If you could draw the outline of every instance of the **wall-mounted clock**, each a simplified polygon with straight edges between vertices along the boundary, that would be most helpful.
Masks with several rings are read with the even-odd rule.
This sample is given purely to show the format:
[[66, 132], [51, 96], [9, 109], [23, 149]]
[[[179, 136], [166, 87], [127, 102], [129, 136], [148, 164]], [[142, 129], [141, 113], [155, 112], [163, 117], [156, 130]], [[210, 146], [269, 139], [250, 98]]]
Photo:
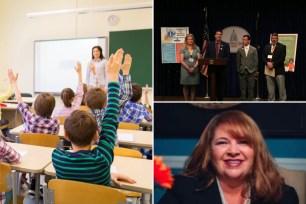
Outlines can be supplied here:
[[114, 15], [112, 15], [108, 17], [108, 21], [109, 25], [113, 26], [117, 24], [119, 20], [118, 16]]

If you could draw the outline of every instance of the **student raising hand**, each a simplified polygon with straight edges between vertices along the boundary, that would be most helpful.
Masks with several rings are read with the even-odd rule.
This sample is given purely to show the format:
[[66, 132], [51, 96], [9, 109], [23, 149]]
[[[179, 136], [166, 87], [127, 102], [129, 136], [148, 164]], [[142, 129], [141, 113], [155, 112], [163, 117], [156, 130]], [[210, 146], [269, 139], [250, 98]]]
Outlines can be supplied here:
[[8, 76], [11, 84], [16, 83], [18, 78], [18, 72], [15, 76], [14, 74], [12, 70], [13, 69], [8, 69]]
[[129, 75], [129, 73], [131, 66], [132, 62], [132, 58], [130, 54], [126, 54], [125, 57], [124, 63], [121, 68], [123, 73], [123, 75]]
[[78, 60], [77, 65], [75, 68], [76, 71], [78, 75], [78, 78], [79, 82], [82, 82], [82, 67], [80, 62]]
[[81, 64], [78, 60], [77, 65], [75, 68], [75, 69], [78, 74], [82, 73], [82, 69]]
[[109, 60], [106, 66], [106, 72], [108, 76], [110, 82], [118, 82], [118, 75], [120, 70], [121, 64], [123, 57], [123, 53], [124, 53], [123, 49], [118, 49], [115, 54], [113, 54], [111, 55]]
[[149, 93], [149, 89], [148, 84], [146, 84], [145, 93], [146, 94], [148, 94]]
[[8, 69], [8, 75], [10, 82], [14, 88], [15, 92], [16, 100], [17, 98], [18, 103], [22, 103], [23, 102], [20, 91], [19, 90], [17, 83], [18, 75], [18, 73], [16, 74], [13, 73], [12, 69]]

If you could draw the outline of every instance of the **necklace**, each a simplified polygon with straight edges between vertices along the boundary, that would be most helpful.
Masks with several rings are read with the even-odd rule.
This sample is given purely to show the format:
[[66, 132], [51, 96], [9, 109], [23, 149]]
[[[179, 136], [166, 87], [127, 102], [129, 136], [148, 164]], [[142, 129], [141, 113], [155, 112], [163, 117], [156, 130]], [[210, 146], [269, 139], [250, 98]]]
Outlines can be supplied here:
[[189, 49], [188, 52], [189, 50], [190, 58], [192, 58], [193, 53], [193, 49]]
[[[216, 180], [217, 182], [218, 188], [221, 198], [222, 204], [228, 204], [224, 196], [221, 186], [217, 177], [216, 176]], [[251, 189], [249, 185], [248, 192], [248, 197], [244, 202], [244, 204], [251, 204], [251, 198], [250, 200], [251, 194]]]

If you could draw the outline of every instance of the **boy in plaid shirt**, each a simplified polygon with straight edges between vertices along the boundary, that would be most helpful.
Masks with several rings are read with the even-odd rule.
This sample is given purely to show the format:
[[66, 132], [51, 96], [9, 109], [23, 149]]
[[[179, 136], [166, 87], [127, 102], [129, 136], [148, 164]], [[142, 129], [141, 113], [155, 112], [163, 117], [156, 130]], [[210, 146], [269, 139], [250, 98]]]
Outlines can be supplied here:
[[[139, 84], [133, 83], [132, 86], [132, 90], [133, 94], [132, 98], [125, 103], [122, 114], [120, 116], [119, 121], [122, 122], [126, 122], [139, 124], [144, 121], [148, 121], [148, 122], [152, 121], [152, 115], [142, 103], [141, 105], [142, 90], [141, 86]], [[147, 87], [145, 94], [147, 95], [148, 91]]]
[[35, 100], [34, 105], [35, 114], [30, 111], [30, 106], [23, 102], [20, 92], [17, 85], [18, 74], [14, 75], [12, 69], [9, 69], [9, 77], [15, 91], [15, 95], [18, 102], [18, 106], [17, 107], [21, 114], [25, 127], [24, 133], [25, 132], [41, 133], [52, 134], [57, 135], [59, 131], [59, 121], [55, 118], [51, 118], [51, 115], [55, 106], [55, 100], [54, 96], [48, 93], [43, 93], [39, 94]]
[[[55, 106], [55, 100], [54, 96], [49, 93], [42, 93], [37, 96], [34, 103], [34, 107], [35, 113], [31, 113], [29, 105], [23, 102], [17, 83], [18, 75], [13, 73], [12, 69], [9, 69], [8, 73], [10, 81], [13, 86], [15, 91], [15, 95], [18, 102], [17, 108], [20, 112], [22, 116], [23, 121], [25, 128], [24, 132], [41, 133], [51, 134], [58, 135], [60, 126], [59, 120], [55, 118], [51, 118], [51, 115]], [[30, 197], [34, 197], [35, 193], [35, 179], [31, 177], [31, 185], [29, 191]]]

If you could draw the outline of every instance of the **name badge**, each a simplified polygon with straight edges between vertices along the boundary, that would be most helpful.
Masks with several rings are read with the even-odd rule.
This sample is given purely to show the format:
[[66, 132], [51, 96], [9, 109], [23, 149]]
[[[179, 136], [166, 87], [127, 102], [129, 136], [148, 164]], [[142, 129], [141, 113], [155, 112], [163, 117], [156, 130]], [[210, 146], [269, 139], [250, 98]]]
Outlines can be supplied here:
[[189, 58], [189, 59], [190, 62], [194, 62], [194, 59], [193, 58]]
[[267, 59], [268, 57], [268, 59], [272, 59], [272, 55], [268, 55]]

